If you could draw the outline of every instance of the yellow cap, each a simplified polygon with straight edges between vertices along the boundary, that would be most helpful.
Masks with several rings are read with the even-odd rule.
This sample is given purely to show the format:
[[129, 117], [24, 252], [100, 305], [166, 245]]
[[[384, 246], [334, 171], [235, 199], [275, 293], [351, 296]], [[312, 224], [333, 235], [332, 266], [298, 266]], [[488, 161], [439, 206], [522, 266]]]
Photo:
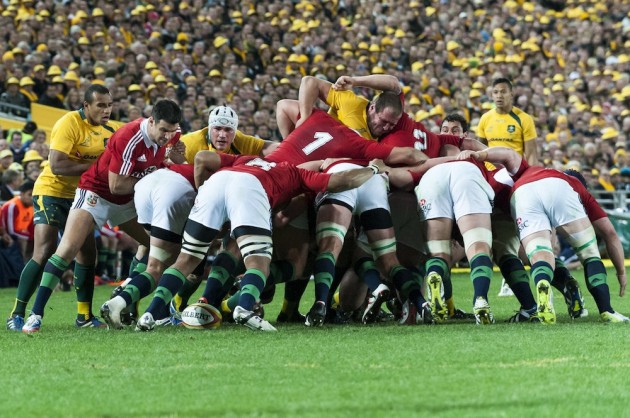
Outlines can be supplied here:
[[19, 85], [20, 83], [20, 81], [15, 77], [11, 77], [7, 80], [6, 84], [9, 85], [16, 84], [14, 85]]
[[385, 74], [385, 72], [383, 68], [379, 66], [376, 66], [372, 68], [372, 74]]
[[64, 80], [61, 76], [54, 76], [52, 80], [52, 83], [55, 84], [61, 84], [65, 81]]
[[137, 84], [131, 84], [128, 88], [128, 92], [141, 92], [142, 90], [141, 86]]
[[471, 89], [469, 93], [469, 98], [476, 98], [481, 96], [481, 92], [479, 90], [475, 89]]
[[80, 37], [78, 40], [78, 44], [81, 45], [90, 45], [90, 42], [88, 38], [86, 37]]
[[98, 75], [103, 74], [107, 71], [104, 68], [100, 67], [95, 67], [93, 71], [94, 75]]
[[228, 43], [228, 39], [222, 36], [218, 36], [214, 39], [213, 44], [215, 48], [219, 48], [227, 43]]
[[221, 77], [222, 75], [222, 74], [219, 70], [215, 69], [211, 70], [209, 73], [210, 78], [211, 77]]
[[64, 76], [64, 81], [74, 81], [78, 82], [79, 81], [79, 77], [77, 75], [74, 71], [68, 71]]
[[97, 17], [104, 16], [104, 13], [102, 9], [97, 7], [98, 8], [94, 8], [92, 12], [92, 17]]
[[57, 76], [62, 74], [61, 69], [56, 65], [51, 65], [48, 70], [47, 72], [47, 76]]
[[460, 45], [458, 42], [454, 41], [448, 41], [446, 47], [447, 51], [452, 51], [460, 47]]
[[602, 140], [606, 140], [615, 138], [619, 135], [619, 131], [613, 128], [608, 127], [601, 130], [601, 138]]
[[29, 77], [25, 76], [20, 79], [20, 86], [22, 87], [30, 85], [35, 85], [34, 81]]
[[152, 61], [148, 61], [145, 65], [144, 69], [147, 70], [157, 69], [158, 67], [156, 63]]
[[420, 105], [421, 103], [420, 99], [415, 95], [414, 95], [410, 98], [409, 103], [411, 105]]
[[22, 164], [25, 164], [31, 161], [43, 161], [43, 157], [40, 155], [38, 151], [34, 150], [28, 150], [24, 155], [23, 159], [22, 160]]
[[154, 82], [155, 84], [160, 83], [166, 83], [167, 81], [166, 77], [165, 76], [160, 74], [154, 78]]

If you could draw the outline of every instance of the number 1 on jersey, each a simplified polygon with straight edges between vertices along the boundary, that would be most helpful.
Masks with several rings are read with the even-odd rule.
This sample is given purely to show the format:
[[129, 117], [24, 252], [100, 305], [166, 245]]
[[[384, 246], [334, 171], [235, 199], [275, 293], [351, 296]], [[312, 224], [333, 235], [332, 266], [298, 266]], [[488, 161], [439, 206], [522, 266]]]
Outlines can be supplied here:
[[309, 155], [313, 152], [327, 143], [334, 137], [327, 132], [317, 132], [313, 135], [315, 140], [306, 146], [302, 149], [305, 155]]

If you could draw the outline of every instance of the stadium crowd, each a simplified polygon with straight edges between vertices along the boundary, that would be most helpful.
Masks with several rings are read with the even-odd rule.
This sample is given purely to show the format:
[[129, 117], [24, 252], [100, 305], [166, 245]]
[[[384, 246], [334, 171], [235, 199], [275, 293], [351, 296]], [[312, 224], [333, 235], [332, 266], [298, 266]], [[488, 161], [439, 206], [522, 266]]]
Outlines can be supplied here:
[[[96, 84], [108, 87], [113, 99], [111, 119], [126, 122], [150, 115], [159, 98], [173, 99], [182, 108], [181, 130], [183, 134], [204, 129], [210, 110], [225, 103], [238, 112], [241, 133], [276, 142], [283, 137], [277, 124], [276, 105], [281, 99], [297, 99], [301, 81], [306, 75], [333, 82], [343, 75], [389, 74], [400, 80], [405, 112], [432, 132], [439, 132], [446, 114], [461, 113], [475, 134], [482, 114], [493, 108], [492, 80], [504, 76], [514, 81], [514, 105], [533, 116], [538, 135], [535, 143], [541, 166], [580, 171], [592, 188], [605, 190], [626, 189], [626, 178], [630, 184], [630, 153], [627, 142], [630, 131], [630, 6], [620, 1], [504, 1], [402, 2], [353, 1], [224, 3], [211, 1], [173, 2], [52, 2], [12, 0], [1, 7], [0, 107], [6, 113], [22, 117], [31, 102], [71, 110], [81, 109], [86, 88]], [[8, 130], [0, 141], [0, 168], [3, 184], [3, 200], [10, 200], [37, 178], [49, 155], [47, 134], [27, 122], [23, 130]], [[355, 91], [371, 100], [375, 91], [359, 87]], [[28, 248], [22, 248], [22, 255], [28, 259]]]

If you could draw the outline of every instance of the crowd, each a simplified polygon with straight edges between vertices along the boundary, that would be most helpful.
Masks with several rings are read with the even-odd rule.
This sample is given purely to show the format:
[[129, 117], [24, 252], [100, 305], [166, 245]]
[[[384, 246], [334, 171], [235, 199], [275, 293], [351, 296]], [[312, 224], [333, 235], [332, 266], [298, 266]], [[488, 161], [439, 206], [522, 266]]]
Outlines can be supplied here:
[[[343, 75], [392, 74], [401, 82], [405, 113], [437, 133], [446, 114], [461, 113], [475, 134], [482, 114], [493, 108], [492, 80], [502, 75], [514, 81], [514, 105], [534, 117], [539, 161], [546, 167], [578, 169], [592, 186], [607, 191], [625, 187], [624, 174], [630, 178], [630, 157], [627, 142], [630, 131], [630, 55], [630, 6], [622, 2], [569, 1], [561, 7], [557, 2], [497, 1], [413, 2], [337, 1], [280, 3], [276, 2], [227, 4], [212, 1], [172, 2], [37, 2], [29, 0], [12, 0], [1, 8], [0, 106], [5, 113], [25, 116], [23, 109], [33, 102], [71, 110], [79, 110], [86, 87], [96, 84], [106, 85], [114, 98], [111, 119], [126, 122], [151, 115], [153, 107], [161, 97], [175, 101], [182, 108], [181, 133], [203, 129], [210, 109], [225, 103], [238, 111], [241, 133], [277, 142], [282, 138], [276, 119], [276, 105], [280, 99], [296, 99], [301, 80], [308, 75], [333, 82]], [[45, 134], [29, 124], [21, 131], [6, 131], [7, 140], [0, 139], [0, 161], [6, 200], [16, 194], [25, 178], [36, 180], [48, 154]], [[374, 92], [360, 87], [357, 92], [371, 100]]]

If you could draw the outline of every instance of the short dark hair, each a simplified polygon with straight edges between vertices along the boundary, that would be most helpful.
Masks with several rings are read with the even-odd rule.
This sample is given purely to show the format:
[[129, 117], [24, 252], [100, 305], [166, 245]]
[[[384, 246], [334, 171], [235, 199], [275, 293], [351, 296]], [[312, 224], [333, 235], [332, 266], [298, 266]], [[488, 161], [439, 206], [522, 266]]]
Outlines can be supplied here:
[[93, 103], [93, 102], [95, 98], [95, 94], [100, 94], [109, 95], [110, 93], [109, 89], [105, 86], [98, 84], [91, 84], [86, 90], [84, 94], [84, 98], [83, 100], [89, 104]]
[[374, 98], [373, 102], [375, 106], [375, 111], [378, 113], [382, 112], [385, 108], [390, 108], [395, 114], [400, 115], [402, 114], [403, 110], [402, 102], [399, 95], [393, 92], [389, 91], [385, 91]]
[[31, 180], [27, 180], [20, 186], [19, 191], [22, 193], [33, 190], [34, 186], [34, 182]]
[[512, 82], [509, 79], [504, 77], [499, 77], [501, 78], [494, 79], [492, 83], [493, 88], [494, 87], [499, 84], [506, 84], [508, 85], [510, 92], [513, 88]]
[[152, 116], [155, 122], [159, 124], [159, 121], [163, 120], [170, 124], [177, 124], [181, 122], [182, 116], [182, 112], [180, 107], [177, 103], [172, 100], [168, 99], [160, 99], [153, 107], [152, 112]]
[[2, 175], [2, 183], [6, 185], [7, 185], [11, 183], [16, 180], [15, 179], [19, 177], [23, 177], [23, 173], [20, 171], [15, 170], [11, 169], [6, 169]]
[[585, 188], [588, 188], [587, 182], [581, 173], [575, 170], [571, 169], [564, 171], [564, 174], [571, 176], [579, 180]]
[[461, 115], [457, 113], [452, 113], [450, 114], [449, 114], [444, 118], [442, 122], [442, 126], [447, 122], [459, 122], [462, 128], [463, 133], [467, 133], [469, 128], [467, 120]]

